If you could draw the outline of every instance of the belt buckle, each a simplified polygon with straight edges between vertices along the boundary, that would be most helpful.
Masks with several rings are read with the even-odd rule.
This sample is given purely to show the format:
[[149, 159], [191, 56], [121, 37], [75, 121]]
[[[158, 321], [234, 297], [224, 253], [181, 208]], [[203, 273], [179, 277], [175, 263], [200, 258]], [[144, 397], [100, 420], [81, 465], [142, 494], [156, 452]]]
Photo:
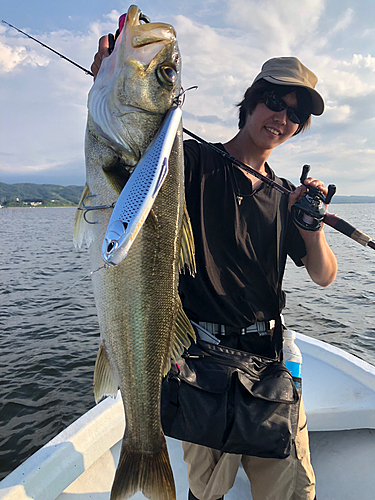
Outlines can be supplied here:
[[261, 321], [257, 322], [257, 328], [258, 334], [259, 336], [272, 335], [276, 324], [275, 320], [270, 320], [268, 321]]
[[258, 321], [257, 320], [256, 325], [257, 332], [259, 336], [263, 336], [267, 335], [267, 323], [269, 322], [263, 321]]
[[268, 330], [267, 328], [266, 332], [268, 335], [272, 335], [276, 325], [276, 321], [274, 319], [267, 321], [268, 325]]

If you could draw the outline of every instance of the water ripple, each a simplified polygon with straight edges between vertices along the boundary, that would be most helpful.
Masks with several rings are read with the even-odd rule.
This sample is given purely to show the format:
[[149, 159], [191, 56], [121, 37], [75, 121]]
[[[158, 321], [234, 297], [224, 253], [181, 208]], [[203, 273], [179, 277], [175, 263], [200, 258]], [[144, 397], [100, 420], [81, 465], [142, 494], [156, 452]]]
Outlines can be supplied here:
[[[98, 344], [98, 324], [90, 279], [85, 279], [90, 270], [87, 251], [76, 252], [71, 244], [75, 209], [62, 209], [44, 209], [0, 210], [0, 222], [2, 230], [0, 241], [0, 256], [7, 255], [7, 261], [1, 264], [0, 292], [2, 304], [0, 312], [0, 375], [2, 383], [0, 398], [0, 479], [8, 473], [73, 421], [94, 405], [92, 379]], [[375, 253], [327, 227], [327, 239], [338, 257], [339, 269], [336, 281], [326, 289], [312, 284], [305, 271], [288, 262], [284, 286], [287, 297], [287, 307], [284, 315], [289, 328], [330, 343], [375, 364], [375, 293], [374, 289], [375, 265]], [[369, 205], [332, 205], [331, 211], [371, 235], [375, 227], [375, 204]], [[7, 246], [9, 241], [13, 242], [12, 253], [8, 255]], [[20, 233], [23, 240], [17, 240]]]

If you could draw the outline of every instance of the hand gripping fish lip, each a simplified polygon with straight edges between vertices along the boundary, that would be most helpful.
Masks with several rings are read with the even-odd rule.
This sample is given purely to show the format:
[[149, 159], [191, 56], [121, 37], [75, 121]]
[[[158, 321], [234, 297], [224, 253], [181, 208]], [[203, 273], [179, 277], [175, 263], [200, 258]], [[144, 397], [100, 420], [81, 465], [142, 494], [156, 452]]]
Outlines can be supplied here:
[[168, 160], [171, 150], [181, 119], [181, 108], [174, 105], [168, 112], [159, 130], [142, 157], [120, 195], [114, 209], [107, 228], [102, 247], [102, 258], [106, 264], [117, 265], [124, 259], [144, 223], [163, 184], [168, 172]]

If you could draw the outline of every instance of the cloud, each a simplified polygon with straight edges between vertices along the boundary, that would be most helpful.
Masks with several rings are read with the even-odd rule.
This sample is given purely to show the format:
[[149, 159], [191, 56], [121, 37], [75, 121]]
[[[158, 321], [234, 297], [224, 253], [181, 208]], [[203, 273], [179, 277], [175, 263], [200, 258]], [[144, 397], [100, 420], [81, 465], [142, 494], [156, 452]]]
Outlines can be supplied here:
[[345, 31], [351, 24], [353, 20], [354, 10], [350, 8], [348, 8], [342, 16], [330, 31], [330, 36], [331, 36], [339, 32]]
[[[237, 132], [237, 113], [236, 106], [260, 69], [263, 62], [272, 56], [295, 55], [319, 76], [318, 90], [328, 104], [322, 117], [314, 117], [311, 130], [294, 138], [271, 155], [270, 163], [277, 173], [298, 183], [302, 165], [310, 162], [313, 176], [338, 184], [340, 194], [372, 194], [371, 173], [375, 148], [375, 91], [375, 55], [373, 51], [374, 30], [369, 17], [364, 14], [363, 4], [350, 9], [321, 0], [263, 0], [226, 0], [205, 2], [179, 3], [174, 11], [168, 12], [164, 1], [156, 0], [152, 3], [145, 0], [144, 10], [152, 19], [171, 22], [176, 28], [183, 61], [182, 79], [185, 88], [198, 84], [198, 90], [187, 92], [183, 112], [184, 126], [207, 140], [225, 142]], [[86, 117], [86, 99], [93, 79], [29, 39], [0, 27], [1, 109], [1, 167], [8, 182], [34, 178], [41, 182], [82, 183], [84, 172], [83, 148]], [[100, 36], [113, 31], [120, 13], [113, 9], [80, 32], [61, 30], [41, 34], [36, 37], [86, 68], [90, 67]], [[353, 166], [355, 166], [356, 192], [353, 191]]]
[[352, 113], [351, 109], [349, 105], [336, 105], [338, 104], [326, 104], [325, 118], [328, 122], [335, 123], [343, 123], [348, 121]]
[[229, 119], [233, 125], [236, 121], [234, 110], [236, 103], [240, 101], [244, 92], [257, 74], [262, 57], [256, 49], [249, 49], [245, 44], [239, 44], [238, 34], [229, 29], [213, 28], [205, 24], [195, 22], [184, 16], [180, 15], [175, 17], [174, 23], [178, 36], [179, 44], [182, 55], [182, 78], [184, 89], [197, 84], [198, 89], [187, 93], [184, 108], [190, 115], [199, 117], [216, 115], [218, 122], [227, 123]]
[[121, 14], [116, 10], [112, 10], [110, 13], [102, 15], [104, 20], [97, 21], [90, 24], [89, 30], [89, 34], [90, 38], [95, 38], [97, 42], [101, 36], [105, 33], [110, 33], [114, 31], [114, 26], [118, 26], [118, 20]]
[[230, 0], [228, 4], [228, 19], [231, 24], [240, 28], [246, 33], [250, 31], [257, 35], [253, 39], [266, 52], [276, 55], [290, 55], [295, 52], [296, 48], [302, 44], [308, 44], [310, 39], [316, 31], [320, 17], [324, 9], [324, 0], [290, 0], [286, 2], [282, 0], [267, 0], [260, 2], [256, 0]]
[[12, 45], [12, 42], [8, 43], [4, 43], [4, 41], [0, 41], [0, 74], [10, 73], [20, 65], [25, 66], [29, 65], [33, 67], [42, 66], [46, 66], [50, 62], [48, 58], [39, 54], [33, 50], [29, 50], [24, 46]]
[[[1, 130], [0, 145], [2, 181], [11, 182], [34, 178], [49, 180], [56, 180], [58, 171], [63, 184], [67, 178], [72, 179], [73, 175], [64, 174], [64, 169], [69, 167], [71, 173], [75, 170], [77, 177], [82, 179], [84, 170], [83, 147], [86, 116], [86, 106], [87, 94], [93, 80], [72, 65], [30, 40], [26, 40], [21, 36], [2, 36], [1, 41], [7, 48], [6, 52], [0, 49], [3, 73], [1, 85], [0, 104], [1, 108], [0, 123]], [[86, 62], [90, 64], [97, 45], [97, 38], [91, 33], [84, 35], [62, 30], [36, 37], [56, 50], [87, 67]]]
[[366, 57], [360, 54], [354, 54], [351, 62], [344, 62], [344, 64], [350, 67], [365, 68], [370, 69], [373, 73], [375, 70], [375, 57], [372, 57], [369, 53]]

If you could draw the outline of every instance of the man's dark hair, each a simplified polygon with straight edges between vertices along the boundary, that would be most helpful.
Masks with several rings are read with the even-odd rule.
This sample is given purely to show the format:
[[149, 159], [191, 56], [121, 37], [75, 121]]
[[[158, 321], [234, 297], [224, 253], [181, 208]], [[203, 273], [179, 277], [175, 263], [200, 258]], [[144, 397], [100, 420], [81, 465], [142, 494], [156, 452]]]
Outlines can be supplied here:
[[296, 92], [297, 98], [298, 108], [308, 116], [307, 120], [300, 124], [294, 135], [296, 135], [310, 126], [311, 122], [311, 112], [312, 102], [309, 92], [305, 89], [300, 87], [294, 86], [277, 85], [270, 83], [263, 79], [256, 82], [246, 90], [243, 100], [237, 105], [239, 108], [239, 120], [238, 125], [241, 130], [244, 126], [246, 121], [247, 115], [252, 113], [255, 109], [258, 103], [262, 101], [262, 98], [266, 92], [273, 91], [278, 97], [282, 97], [294, 91]]

